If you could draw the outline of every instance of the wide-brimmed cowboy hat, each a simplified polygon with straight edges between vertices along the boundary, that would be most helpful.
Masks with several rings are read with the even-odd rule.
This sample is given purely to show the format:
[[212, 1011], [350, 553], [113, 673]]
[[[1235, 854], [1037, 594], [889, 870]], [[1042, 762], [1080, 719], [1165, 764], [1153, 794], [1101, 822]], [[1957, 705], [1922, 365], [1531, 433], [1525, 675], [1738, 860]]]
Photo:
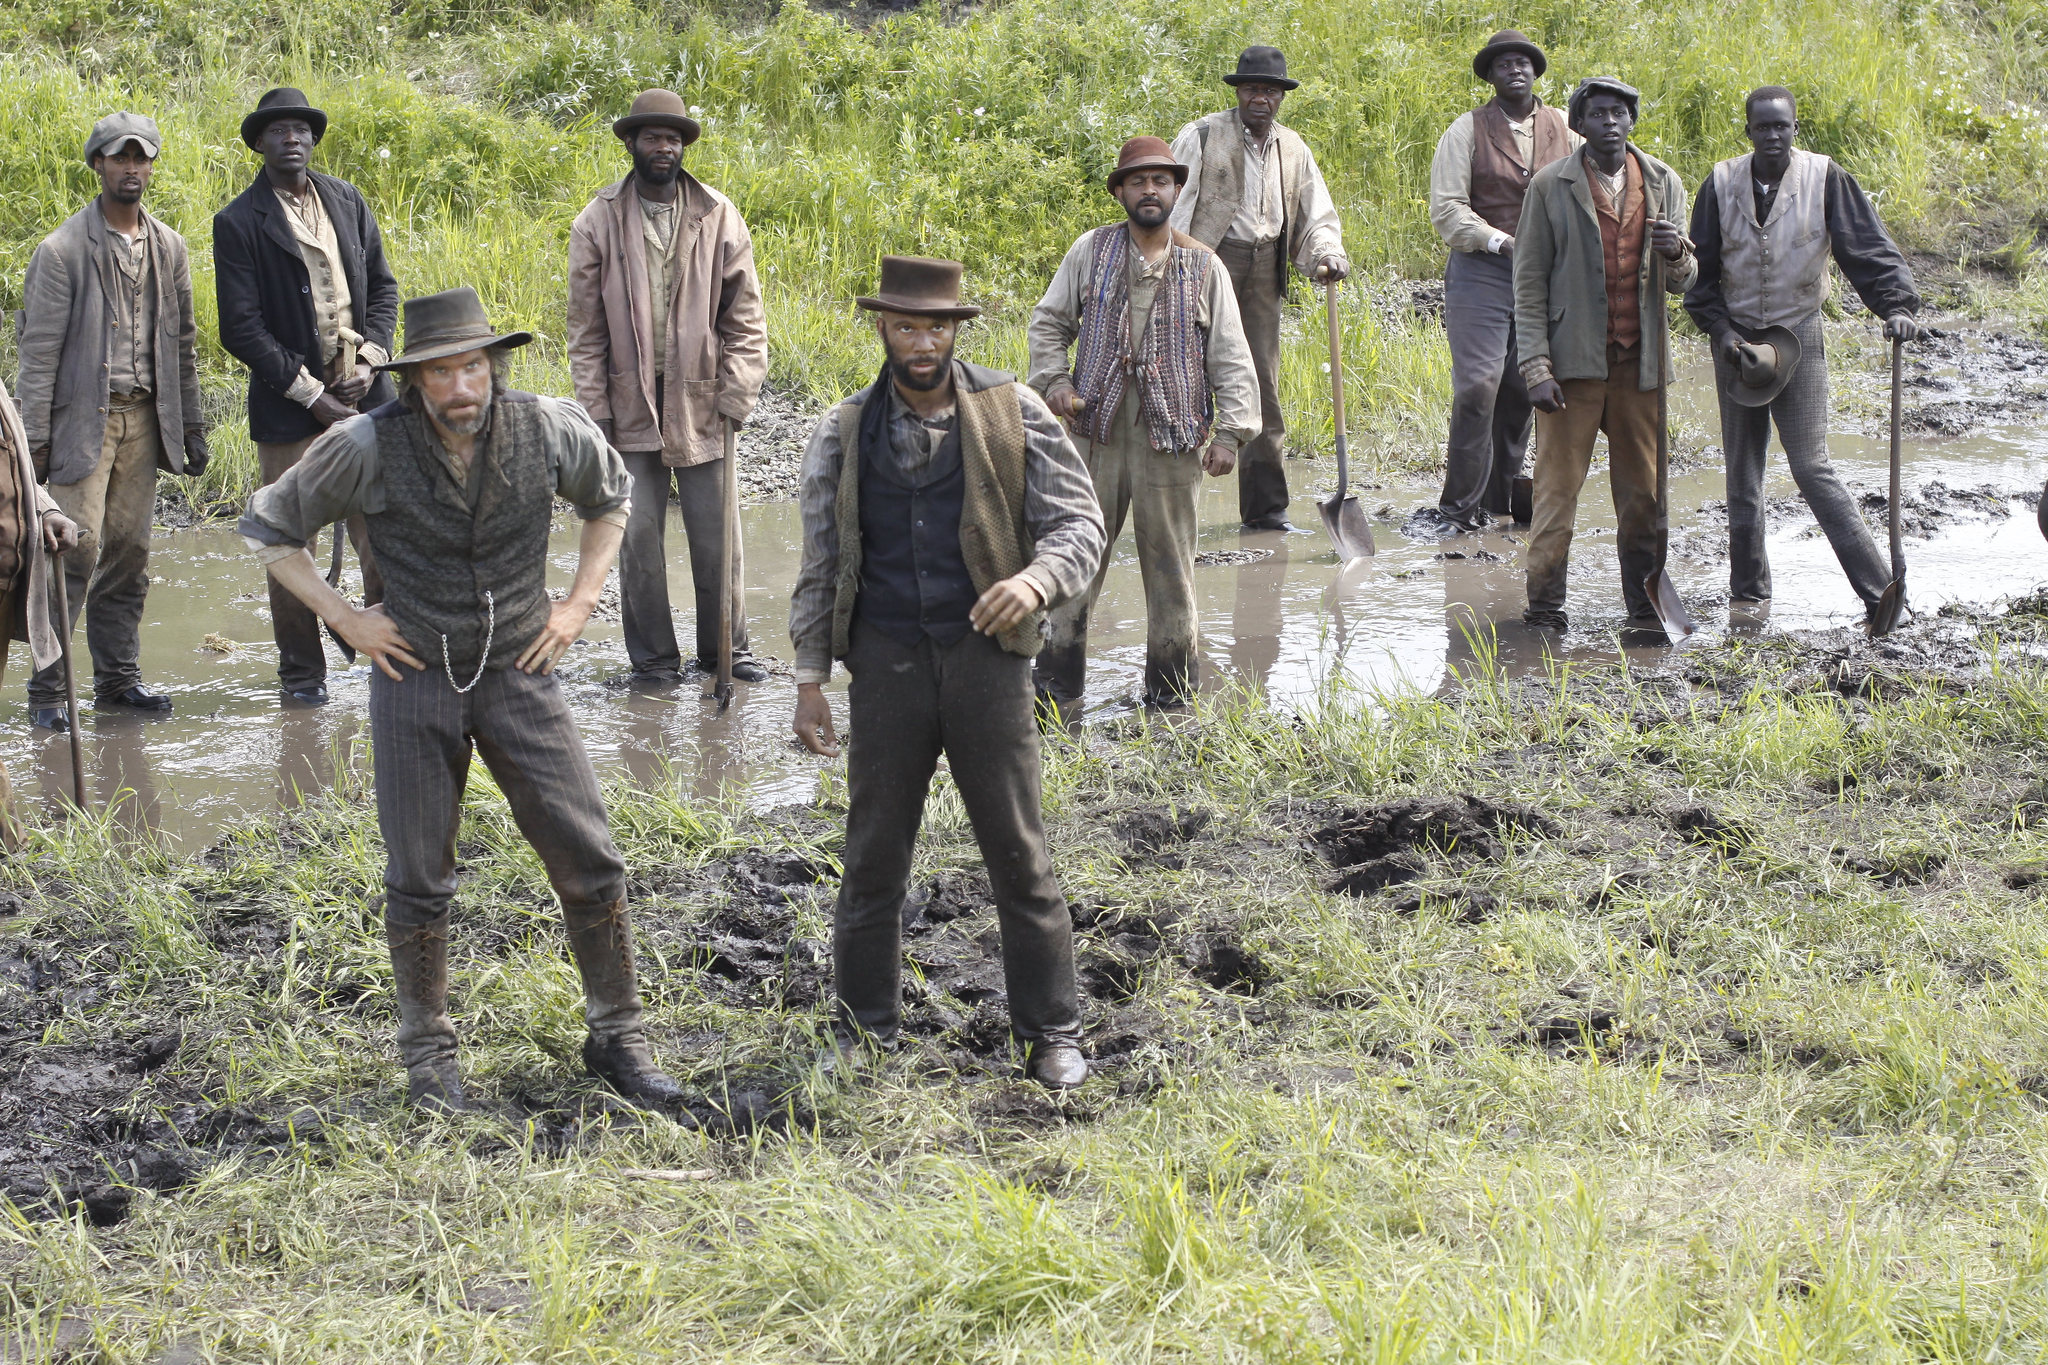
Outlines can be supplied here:
[[1741, 406], [1764, 407], [1783, 391], [1801, 361], [1802, 349], [1798, 336], [1790, 328], [1780, 325], [1767, 328], [1741, 345], [1728, 389], [1729, 396]]
[[89, 167], [95, 155], [116, 153], [131, 140], [139, 144], [145, 156], [153, 160], [159, 155], [162, 140], [157, 125], [150, 117], [123, 111], [107, 115], [96, 122], [85, 144], [83, 158]]
[[1190, 169], [1175, 159], [1167, 142], [1157, 136], [1141, 135], [1128, 140], [1121, 148], [1117, 165], [1106, 177], [1107, 188], [1113, 195], [1128, 174], [1140, 169], [1166, 169], [1173, 171], [1177, 185], [1185, 185]]
[[1234, 86], [1249, 83], [1267, 84], [1286, 90], [1294, 90], [1301, 83], [1287, 75], [1286, 59], [1280, 50], [1272, 46], [1255, 45], [1245, 49], [1240, 55], [1236, 70], [1222, 77], [1225, 83]]
[[266, 92], [259, 100], [255, 109], [242, 120], [240, 132], [243, 142], [253, 150], [257, 149], [257, 139], [265, 127], [278, 119], [293, 118], [304, 120], [310, 126], [316, 145], [323, 137], [328, 125], [328, 116], [324, 111], [311, 105], [302, 91], [293, 87], [279, 87]]
[[1522, 32], [1515, 30], [1504, 30], [1495, 34], [1476, 54], [1472, 63], [1475, 74], [1482, 80], [1489, 80], [1492, 64], [1496, 58], [1506, 53], [1519, 52], [1528, 56], [1533, 64], [1535, 76], [1541, 77], [1547, 69], [1547, 59], [1542, 49]]
[[466, 286], [404, 301], [404, 350], [376, 369], [390, 370], [480, 349], [521, 347], [534, 339], [529, 331], [497, 332], [490, 323], [475, 289]]
[[1613, 95], [1623, 100], [1629, 108], [1632, 119], [1640, 119], [1640, 92], [1634, 87], [1611, 76], [1590, 76], [1581, 79], [1569, 97], [1567, 109], [1568, 126], [1577, 131], [1583, 105], [1595, 94], [1604, 93]]
[[963, 267], [959, 262], [943, 259], [886, 255], [881, 259], [880, 284], [875, 294], [855, 299], [862, 309], [894, 312], [908, 315], [960, 319], [979, 316], [981, 308], [958, 301]]
[[701, 124], [689, 115], [682, 97], [671, 91], [657, 88], [644, 91], [636, 97], [628, 113], [613, 123], [613, 132], [622, 139], [630, 139], [641, 127], [656, 126], [672, 128], [681, 133], [686, 147], [701, 137]]

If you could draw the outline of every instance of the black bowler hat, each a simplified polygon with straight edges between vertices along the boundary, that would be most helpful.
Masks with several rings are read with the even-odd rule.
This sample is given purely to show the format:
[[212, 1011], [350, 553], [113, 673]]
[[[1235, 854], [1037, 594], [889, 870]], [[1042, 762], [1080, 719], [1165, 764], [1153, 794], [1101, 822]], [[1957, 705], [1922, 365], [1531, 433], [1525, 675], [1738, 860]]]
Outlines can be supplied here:
[[884, 255], [881, 261], [880, 282], [876, 294], [855, 299], [861, 308], [873, 311], [886, 311], [915, 316], [962, 319], [980, 315], [981, 308], [959, 302], [959, 290], [963, 269], [960, 263], [943, 259]]
[[1473, 71], [1482, 80], [1489, 80], [1492, 63], [1498, 56], [1512, 52], [1519, 52], [1529, 57], [1533, 65], [1535, 75], [1541, 77], [1547, 69], [1547, 58], [1541, 49], [1521, 31], [1505, 30], [1495, 34], [1473, 59]]
[[403, 310], [405, 349], [377, 369], [388, 370], [487, 348], [524, 346], [534, 338], [528, 331], [497, 332], [490, 323], [475, 289], [466, 286], [405, 301]]
[[259, 100], [255, 109], [242, 120], [241, 139], [253, 150], [257, 149], [257, 140], [263, 129], [273, 122], [285, 118], [303, 119], [310, 127], [316, 144], [323, 138], [328, 124], [328, 117], [323, 110], [310, 105], [302, 90], [290, 87], [279, 87], [266, 92]]
[[1249, 83], [1268, 84], [1287, 91], [1297, 88], [1300, 82], [1288, 76], [1285, 55], [1276, 47], [1257, 45], [1246, 48], [1239, 56], [1237, 70], [1222, 77], [1225, 83], [1234, 86]]

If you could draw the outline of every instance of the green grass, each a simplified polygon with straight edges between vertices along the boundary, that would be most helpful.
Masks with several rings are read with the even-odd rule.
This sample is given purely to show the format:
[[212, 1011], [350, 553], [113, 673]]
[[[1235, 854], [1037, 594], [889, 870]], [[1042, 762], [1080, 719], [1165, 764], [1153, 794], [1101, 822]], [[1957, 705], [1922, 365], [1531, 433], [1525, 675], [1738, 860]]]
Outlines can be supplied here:
[[[1444, 124], [1483, 95], [1467, 64], [1493, 17], [1397, 0], [1239, 4], [1199, 0], [1007, 0], [952, 20], [929, 8], [859, 29], [813, 7], [597, 3], [343, 5], [332, 0], [10, 0], [0, 11], [11, 76], [0, 98], [0, 299], [13, 300], [32, 245], [96, 188], [76, 155], [94, 113], [124, 103], [156, 115], [169, 138], [152, 204], [193, 240], [201, 313], [210, 313], [209, 217], [255, 170], [233, 130], [261, 88], [298, 82], [335, 115], [320, 164], [363, 185], [383, 221], [407, 293], [473, 282], [499, 317], [542, 334], [525, 380], [562, 392], [563, 259], [569, 219], [624, 163], [607, 124], [644, 84], [671, 83], [710, 116], [690, 167], [735, 198], [754, 228], [768, 297], [774, 384], [822, 402], [868, 379], [873, 348], [849, 308], [885, 252], [923, 252], [965, 259], [972, 293], [993, 308], [968, 345], [990, 363], [1020, 365], [1022, 322], [1069, 241], [1112, 211], [1099, 180], [1125, 136], [1172, 131], [1227, 97], [1217, 78], [1245, 41], [1279, 41], [1307, 80], [1285, 112], [1314, 144], [1343, 213], [1348, 247], [1374, 291], [1347, 290], [1348, 372], [1371, 463], [1428, 465], [1448, 396], [1448, 366], [1438, 327], [1405, 315], [1388, 275], [1435, 275], [1442, 256], [1423, 212], [1428, 158]], [[1531, 0], [1514, 17], [1551, 49], [1550, 99], [1590, 70], [1616, 71], [1646, 90], [1642, 141], [1696, 183], [1714, 160], [1739, 150], [1740, 96], [1755, 83], [1784, 80], [1800, 93], [1806, 142], [1843, 159], [1878, 194], [1889, 222], [1914, 246], [2019, 275], [2039, 294], [2038, 208], [2048, 176], [2039, 91], [2048, 86], [2048, 8], [2038, 0], [1768, 0], [1742, 5]], [[1317, 450], [1328, 440], [1320, 325], [1312, 312], [1290, 330], [1284, 388], [1300, 446]], [[235, 432], [235, 371], [217, 349], [204, 324], [206, 380], [224, 424], [221, 460], [196, 499], [232, 503], [252, 479], [253, 455]]]

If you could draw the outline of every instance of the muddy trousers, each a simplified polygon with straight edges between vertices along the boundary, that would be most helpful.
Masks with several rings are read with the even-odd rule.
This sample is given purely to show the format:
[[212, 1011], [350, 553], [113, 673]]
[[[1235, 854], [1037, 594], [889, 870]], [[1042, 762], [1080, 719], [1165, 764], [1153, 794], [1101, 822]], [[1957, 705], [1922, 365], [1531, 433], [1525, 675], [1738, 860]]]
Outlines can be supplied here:
[[[15, 811], [13, 790], [4, 763], [0, 763], [0, 847], [11, 853], [21, 847], [23, 831]], [[28, 566], [23, 563], [12, 582], [0, 588], [0, 636], [12, 637], [12, 628], [3, 623], [14, 623], [19, 605], [18, 594], [27, 592]], [[0, 638], [0, 679], [4, 679], [8, 648], [8, 638]]]
[[1773, 596], [1767, 557], [1763, 491], [1767, 445], [1774, 422], [1794, 481], [1814, 514], [1855, 591], [1868, 608], [1876, 604], [1890, 580], [1889, 567], [1858, 512], [1856, 503], [1831, 465], [1826, 448], [1829, 382], [1820, 315], [1816, 314], [1793, 329], [1800, 340], [1802, 359], [1784, 388], [1766, 407], [1747, 407], [1729, 397], [1736, 380], [1733, 367], [1717, 355], [1715, 365], [1723, 434], [1730, 540], [1730, 590], [1734, 600], [1763, 601]]
[[1012, 1031], [1026, 1043], [1079, 1042], [1080, 1023], [1070, 914], [1051, 865], [1042, 820], [1040, 751], [1029, 661], [973, 631], [946, 647], [926, 637], [913, 647], [901, 644], [855, 618], [846, 662], [849, 673], [848, 817], [843, 879], [835, 909], [833, 947], [838, 1028], [893, 1042], [900, 1024], [902, 919], [914, 849], [930, 784], [942, 754], [964, 802], [991, 884], [998, 915]]
[[[714, 667], [719, 653], [718, 631], [724, 509], [722, 458], [687, 467], [668, 467], [659, 451], [621, 452], [632, 481], [632, 504], [619, 558], [623, 633], [634, 672], [681, 672], [682, 660], [671, 610], [665, 536], [671, 481], [676, 491], [688, 550], [694, 594], [696, 658]], [[735, 545], [736, 613], [732, 628], [735, 657], [745, 657], [748, 651], [743, 592], [736, 589], [744, 580], [742, 547]]]
[[1533, 516], [1526, 555], [1528, 604], [1532, 611], [1563, 611], [1566, 602], [1568, 563], [1579, 495], [1586, 481], [1597, 434], [1607, 434], [1623, 595], [1631, 621], [1655, 620], [1655, 612], [1645, 584], [1665, 563], [1668, 535], [1664, 471], [1659, 468], [1657, 444], [1658, 393], [1638, 389], [1640, 349], [1609, 346], [1608, 378], [1561, 380], [1566, 407], [1559, 413], [1538, 413]]
[[1285, 298], [1286, 263], [1281, 259], [1282, 244], [1278, 241], [1256, 246], [1225, 240], [1216, 253], [1230, 274], [1244, 332], [1256, 370], [1261, 410], [1261, 432], [1239, 451], [1237, 464], [1240, 517], [1245, 522], [1285, 514], [1290, 499], [1284, 462], [1285, 424], [1278, 388], [1281, 313]]
[[1510, 258], [1488, 253], [1453, 251], [1446, 270], [1444, 323], [1451, 353], [1454, 396], [1449, 422], [1445, 479], [1438, 506], [1445, 517], [1467, 527], [1478, 524], [1480, 510], [1504, 516], [1511, 512], [1512, 481], [1522, 472], [1533, 412], [1519, 369]]
[[[93, 663], [92, 691], [96, 697], [111, 697], [142, 683], [138, 641], [148, 588], [148, 557], [156, 494], [159, 421], [152, 398], [110, 401], [102, 453], [93, 471], [77, 483], [50, 485], [50, 496], [79, 529], [79, 546], [50, 565], [64, 571], [71, 615], [67, 622], [58, 616], [54, 581], [45, 607], [59, 635], [72, 631], [81, 612], [86, 617], [86, 636]], [[31, 707], [62, 707], [66, 698], [61, 661], [33, 673], [27, 686]]]
[[[268, 588], [273, 633], [279, 654], [279, 682], [282, 689], [289, 692], [324, 684], [328, 670], [322, 625], [317, 614], [272, 576]], [[361, 569], [364, 606], [375, 605], [383, 600], [383, 582], [368, 544], [367, 520], [360, 515], [347, 520], [347, 531]], [[282, 444], [256, 444], [262, 486], [270, 485], [296, 464], [317, 436]], [[319, 544], [309, 542], [308, 549], [323, 566], [327, 563]]]
[[1116, 416], [1110, 441], [1076, 440], [1089, 469], [1106, 527], [1105, 551], [1095, 577], [1085, 592], [1048, 612], [1048, 643], [1037, 658], [1037, 691], [1064, 707], [1078, 707], [1085, 690], [1088, 623], [1108, 573], [1110, 554], [1128, 516], [1132, 520], [1148, 613], [1144, 692], [1148, 703], [1174, 706], [1193, 697], [1198, 682], [1197, 623], [1193, 584], [1201, 462], [1196, 452], [1161, 452], [1150, 446], [1135, 393], [1128, 393]]
[[456, 1036], [447, 1012], [446, 956], [461, 804], [473, 749], [503, 792], [518, 829], [538, 853], [561, 904], [568, 936], [586, 990], [585, 1018], [593, 1036], [636, 1043], [644, 1041], [621, 859], [609, 836], [601, 792], [556, 678], [492, 667], [471, 692], [457, 693], [444, 674], [428, 670], [395, 682], [373, 670], [369, 706], [379, 825], [386, 846], [385, 915], [400, 1002], [399, 1052], [409, 1068], [453, 1055]]

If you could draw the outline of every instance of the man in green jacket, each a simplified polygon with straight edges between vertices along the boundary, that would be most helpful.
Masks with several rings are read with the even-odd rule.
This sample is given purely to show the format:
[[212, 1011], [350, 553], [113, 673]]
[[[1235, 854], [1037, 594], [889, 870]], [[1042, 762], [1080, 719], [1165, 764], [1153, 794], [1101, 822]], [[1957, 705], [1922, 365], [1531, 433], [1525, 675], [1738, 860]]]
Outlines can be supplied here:
[[1597, 433], [1607, 433], [1623, 591], [1631, 627], [1659, 628], [1646, 583], [1664, 567], [1668, 535], [1665, 476], [1658, 443], [1659, 390], [1673, 379], [1664, 294], [1682, 294], [1696, 274], [1696, 261], [1678, 224], [1687, 219], [1687, 194], [1676, 172], [1629, 142], [1639, 109], [1639, 92], [1610, 76], [1582, 79], [1569, 101], [1569, 123], [1586, 141], [1580, 151], [1540, 169], [1531, 180], [1520, 218], [1514, 266], [1516, 326], [1522, 373], [1538, 415], [1533, 518], [1526, 561], [1529, 624], [1564, 630], [1568, 559], [1579, 492], [1585, 482]]

